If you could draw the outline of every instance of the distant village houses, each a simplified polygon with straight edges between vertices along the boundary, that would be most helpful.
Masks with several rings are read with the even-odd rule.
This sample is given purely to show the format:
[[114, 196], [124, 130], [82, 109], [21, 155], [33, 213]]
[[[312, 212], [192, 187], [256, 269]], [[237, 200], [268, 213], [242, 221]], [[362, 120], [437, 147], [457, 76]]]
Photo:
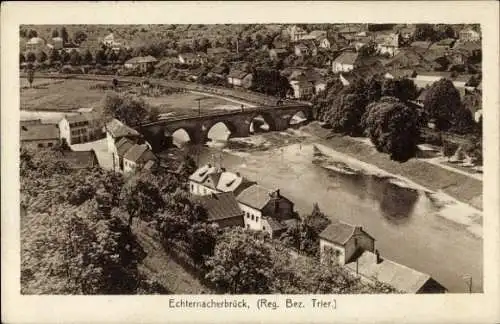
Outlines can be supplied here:
[[159, 61], [157, 59], [150, 55], [143, 57], [135, 57], [126, 61], [124, 65], [125, 68], [130, 69], [136, 69], [142, 72], [147, 72], [153, 69], [154, 69], [155, 64]]
[[332, 63], [332, 72], [335, 73], [344, 72], [348, 72], [353, 70], [359, 66], [360, 64], [359, 54], [358, 53], [346, 51], [339, 55]]

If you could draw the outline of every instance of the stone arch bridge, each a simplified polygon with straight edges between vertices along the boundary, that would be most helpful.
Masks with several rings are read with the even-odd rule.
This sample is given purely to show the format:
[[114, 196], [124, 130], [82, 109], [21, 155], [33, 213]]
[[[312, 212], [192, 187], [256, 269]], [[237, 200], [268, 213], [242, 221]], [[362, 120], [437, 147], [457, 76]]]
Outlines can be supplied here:
[[281, 131], [289, 128], [292, 117], [298, 113], [302, 112], [307, 120], [312, 120], [312, 115], [311, 106], [304, 104], [288, 104], [290, 105], [268, 106], [261, 106], [248, 108], [226, 112], [209, 114], [204, 114], [200, 116], [193, 116], [164, 119], [152, 122], [145, 123], [140, 126], [140, 131], [151, 145], [154, 151], [158, 152], [172, 144], [172, 136], [175, 131], [182, 129], [189, 135], [191, 143], [196, 144], [204, 144], [208, 139], [208, 133], [213, 126], [218, 123], [224, 123], [231, 133], [230, 137], [246, 137], [250, 136], [250, 127], [252, 120], [260, 115], [269, 126], [269, 131]]

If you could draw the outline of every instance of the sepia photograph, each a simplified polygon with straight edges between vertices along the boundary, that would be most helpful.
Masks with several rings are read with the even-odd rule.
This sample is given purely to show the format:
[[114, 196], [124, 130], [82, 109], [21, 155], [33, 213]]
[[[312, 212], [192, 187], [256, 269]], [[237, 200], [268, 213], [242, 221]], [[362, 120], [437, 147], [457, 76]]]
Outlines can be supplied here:
[[105, 2], [42, 2], [1, 3], [1, 55], [2, 283], [2, 322], [11, 323], [295, 323], [494, 323], [500, 321], [499, 159], [499, 22], [497, 2], [353, 1]]
[[21, 25], [19, 31], [20, 111], [21, 294], [269, 294], [482, 293], [482, 64], [481, 29], [479, 24], [331, 24]]

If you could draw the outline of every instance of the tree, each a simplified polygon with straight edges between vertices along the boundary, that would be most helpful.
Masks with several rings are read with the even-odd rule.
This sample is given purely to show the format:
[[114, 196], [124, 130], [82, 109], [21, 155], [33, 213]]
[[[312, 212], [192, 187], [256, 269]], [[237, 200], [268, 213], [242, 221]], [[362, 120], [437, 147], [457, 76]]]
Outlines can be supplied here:
[[129, 53], [125, 50], [124, 49], [120, 49], [118, 56], [118, 62], [121, 64], [125, 63], [130, 57]]
[[419, 135], [419, 130], [417, 122], [417, 113], [414, 109], [407, 106], [394, 97], [383, 97], [380, 101], [372, 103], [367, 107], [366, 118], [364, 122], [366, 126], [366, 133], [378, 151], [390, 154], [391, 159], [400, 162], [405, 162], [416, 154]]
[[35, 53], [31, 52], [27, 52], [29, 53], [26, 53], [26, 61], [30, 63], [31, 63], [35, 62], [36, 58], [36, 57]]
[[23, 53], [20, 53], [19, 58], [19, 63], [21, 64], [25, 62], [26, 60], [26, 59]]
[[89, 65], [92, 64], [93, 60], [93, 57], [90, 51], [87, 49], [84, 53], [82, 57], [81, 62], [82, 63], [85, 65]]
[[57, 29], [53, 29], [55, 30], [52, 30], [52, 38], [54, 38], [59, 37], [59, 33]]
[[217, 240], [217, 231], [218, 227], [216, 224], [200, 223], [196, 223], [191, 226], [187, 232], [187, 236], [190, 248], [190, 253], [191, 257], [195, 263], [199, 265], [203, 265], [203, 261], [208, 257], [212, 256], [214, 252], [215, 247]]
[[97, 51], [95, 55], [95, 59], [96, 63], [102, 65], [106, 65], [107, 61], [107, 57], [104, 49], [101, 48], [101, 49]]
[[364, 97], [359, 94], [341, 94], [334, 101], [328, 115], [328, 122], [334, 131], [349, 135], [358, 135], [362, 133], [361, 124], [361, 119], [366, 109], [366, 102]]
[[432, 42], [435, 38], [435, 32], [431, 24], [417, 24], [416, 27], [414, 35], [416, 41], [426, 41], [431, 40]]
[[455, 115], [461, 106], [460, 94], [451, 81], [446, 79], [441, 79], [431, 85], [427, 92], [423, 105], [424, 105], [424, 110], [430, 118], [435, 120], [436, 127], [440, 130], [446, 130], [450, 128], [455, 119]]
[[187, 178], [195, 172], [197, 168], [196, 162], [191, 155], [186, 154], [183, 160], [179, 166], [178, 172], [182, 177]]
[[60, 55], [60, 60], [62, 64], [64, 64], [68, 63], [70, 59], [70, 55], [65, 51], [62, 51]]
[[32, 68], [28, 68], [27, 77], [30, 87], [31, 88], [33, 84], [34, 78], [34, 69]]
[[110, 51], [109, 52], [107, 56], [107, 61], [110, 62], [115, 63], [117, 61], [118, 57], [114, 51], [112, 50]]
[[71, 65], [75, 66], [80, 65], [81, 61], [81, 58], [79, 52], [74, 49], [70, 51], [69, 57], [69, 61]]
[[164, 204], [158, 187], [153, 182], [143, 178], [138, 177], [128, 182], [123, 188], [120, 198], [122, 203], [129, 215], [128, 222], [128, 226], [131, 227], [133, 218], [142, 218], [146, 220], [150, 219]]
[[19, 36], [22, 38], [26, 38], [27, 36], [27, 31], [24, 29], [20, 29]]
[[36, 37], [38, 37], [38, 34], [36, 30], [31, 29], [29, 30], [27, 35], [29, 39]]
[[68, 43], [69, 39], [69, 36], [65, 26], [64, 25], [61, 29], [61, 30], [60, 34], [64, 44]]
[[51, 63], [53, 63], [59, 61], [60, 59], [59, 51], [54, 49], [52, 49], [49, 54], [49, 59]]
[[136, 126], [146, 119], [148, 115], [148, 110], [146, 104], [143, 99], [129, 95], [120, 95], [116, 93], [109, 93], [104, 99], [104, 115], [111, 118], [115, 118], [132, 127]]
[[264, 240], [256, 238], [255, 236], [241, 228], [233, 228], [223, 234], [215, 246], [214, 255], [207, 260], [206, 264], [208, 271], [205, 277], [219, 288], [221, 291], [235, 294], [270, 293], [273, 281], [272, 271], [273, 267], [272, 252], [272, 246]]
[[78, 44], [80, 44], [85, 41], [87, 40], [87, 34], [84, 32], [80, 30], [79, 30], [75, 32], [73, 36], [73, 40]]

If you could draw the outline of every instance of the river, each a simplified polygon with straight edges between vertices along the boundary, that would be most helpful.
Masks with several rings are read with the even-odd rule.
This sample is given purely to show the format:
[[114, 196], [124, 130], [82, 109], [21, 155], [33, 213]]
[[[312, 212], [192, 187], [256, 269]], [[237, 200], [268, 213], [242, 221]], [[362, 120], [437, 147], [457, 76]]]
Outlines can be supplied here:
[[[278, 188], [295, 203], [295, 208], [302, 214], [311, 212], [313, 203], [317, 202], [322, 210], [331, 217], [353, 224], [360, 225], [376, 238], [376, 246], [384, 257], [429, 274], [452, 292], [468, 292], [468, 285], [464, 278], [466, 274], [472, 276], [472, 292], [482, 292], [482, 238], [468, 230], [463, 226], [444, 217], [440, 214], [443, 207], [438, 198], [418, 187], [413, 188], [388, 177], [363, 172], [351, 171], [336, 163], [328, 156], [328, 143], [322, 139], [300, 130], [292, 130], [259, 134], [247, 138], [227, 140], [229, 134], [224, 125], [215, 125], [208, 135], [213, 139], [205, 146], [198, 149], [197, 157], [200, 163], [219, 163], [229, 170], [235, 170], [269, 188]], [[315, 155], [314, 145], [326, 148], [326, 156], [319, 160]], [[174, 140], [181, 144], [188, 139], [181, 134], [174, 134]]]

